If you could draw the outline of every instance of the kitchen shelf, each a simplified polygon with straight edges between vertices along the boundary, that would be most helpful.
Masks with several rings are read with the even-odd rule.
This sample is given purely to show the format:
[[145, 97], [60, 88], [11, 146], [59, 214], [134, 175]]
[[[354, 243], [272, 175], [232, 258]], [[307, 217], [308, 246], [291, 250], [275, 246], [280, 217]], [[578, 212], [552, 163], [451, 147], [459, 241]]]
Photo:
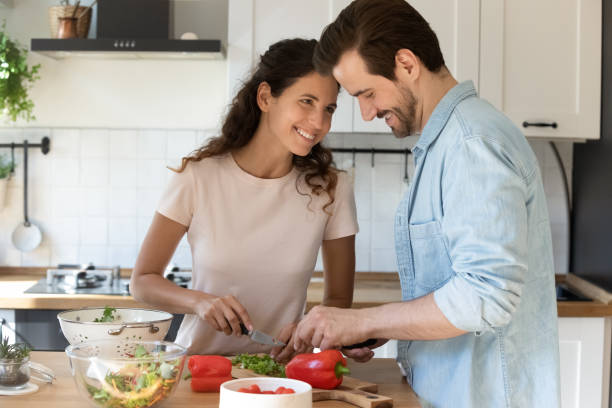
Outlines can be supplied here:
[[31, 51], [56, 59], [77, 58], [135, 59], [139, 59], [220, 60], [225, 58], [225, 51], [220, 40], [187, 40], [165, 39], [47, 39], [33, 38], [31, 42]]

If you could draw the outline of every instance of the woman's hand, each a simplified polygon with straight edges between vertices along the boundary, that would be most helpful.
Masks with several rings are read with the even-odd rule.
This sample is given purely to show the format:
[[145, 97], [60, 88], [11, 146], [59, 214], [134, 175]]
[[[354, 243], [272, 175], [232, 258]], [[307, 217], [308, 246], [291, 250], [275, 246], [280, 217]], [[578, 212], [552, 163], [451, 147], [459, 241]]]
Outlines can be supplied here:
[[237, 336], [243, 335], [240, 326], [241, 321], [246, 326], [248, 330], [253, 330], [253, 326], [251, 320], [247, 311], [233, 295], [227, 295], [222, 297], [206, 294], [203, 300], [198, 303], [196, 310], [196, 314], [216, 330], [224, 332], [227, 336], [233, 334]]
[[281, 329], [279, 333], [275, 338], [285, 343], [285, 346], [275, 347], [271, 350], [270, 355], [273, 358], [278, 362], [285, 363], [298, 354], [312, 352], [313, 348], [309, 347], [304, 344], [303, 347], [297, 350], [294, 347], [293, 338], [294, 340], [294, 333], [298, 323], [290, 323]]

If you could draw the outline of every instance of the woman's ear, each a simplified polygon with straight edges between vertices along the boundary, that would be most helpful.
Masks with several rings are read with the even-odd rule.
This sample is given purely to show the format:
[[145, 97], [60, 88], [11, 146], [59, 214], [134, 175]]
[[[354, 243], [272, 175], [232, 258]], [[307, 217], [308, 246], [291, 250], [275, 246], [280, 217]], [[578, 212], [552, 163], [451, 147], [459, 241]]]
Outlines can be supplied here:
[[395, 59], [395, 71], [396, 77], [400, 79], [404, 79], [412, 82], [416, 81], [420, 74], [420, 60], [411, 50], [407, 49], [400, 49], [396, 52]]
[[257, 91], [257, 102], [259, 109], [263, 112], [267, 112], [271, 103], [272, 98], [270, 85], [264, 81], [259, 84]]

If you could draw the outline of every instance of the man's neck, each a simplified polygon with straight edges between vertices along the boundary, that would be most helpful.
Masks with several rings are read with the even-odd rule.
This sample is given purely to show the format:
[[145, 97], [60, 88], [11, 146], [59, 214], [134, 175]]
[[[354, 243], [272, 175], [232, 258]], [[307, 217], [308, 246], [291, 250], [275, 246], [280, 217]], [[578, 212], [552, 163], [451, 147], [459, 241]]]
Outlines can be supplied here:
[[434, 110], [441, 100], [458, 82], [450, 73], [446, 67], [443, 67], [439, 72], [435, 73], [427, 72], [422, 91], [422, 108], [420, 121], [421, 125], [420, 132], [422, 132], [430, 117]]

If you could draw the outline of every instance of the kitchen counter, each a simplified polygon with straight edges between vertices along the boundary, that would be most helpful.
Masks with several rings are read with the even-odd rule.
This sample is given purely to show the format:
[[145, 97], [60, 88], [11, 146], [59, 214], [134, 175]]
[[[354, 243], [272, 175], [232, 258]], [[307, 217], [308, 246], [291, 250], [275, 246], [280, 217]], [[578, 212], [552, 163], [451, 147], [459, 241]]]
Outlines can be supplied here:
[[[36, 309], [59, 310], [87, 307], [98, 307], [108, 305], [116, 307], [149, 307], [136, 301], [130, 296], [102, 295], [37, 294], [23, 293], [43, 277], [46, 269], [40, 268], [16, 268], [0, 267], [0, 309]], [[401, 290], [397, 275], [393, 273], [359, 272], [356, 276], [353, 304], [354, 309], [375, 306], [385, 303], [401, 301]], [[563, 317], [601, 317], [612, 316], [612, 304], [611, 295], [571, 274], [557, 276], [557, 281], [563, 282], [598, 300], [578, 302], [558, 302], [558, 316]], [[320, 272], [316, 272], [308, 288], [307, 297], [307, 309], [319, 304], [323, 297], [323, 280]], [[129, 271], [122, 271], [123, 276], [129, 276]]]
[[[40, 388], [36, 393], [20, 396], [0, 396], [0, 406], [15, 408], [30, 408], [36, 406], [43, 406], [47, 408], [80, 408], [86, 405], [84, 397], [79, 395], [71, 375], [68, 357], [62, 352], [33, 352], [31, 356], [32, 361], [43, 364], [54, 370], [57, 378], [52, 385], [38, 383]], [[369, 362], [362, 364], [349, 361], [348, 365], [351, 370], [351, 376], [363, 380], [379, 384], [378, 394], [393, 398], [395, 407], [410, 408], [420, 407], [417, 396], [403, 378], [396, 363], [393, 359], [374, 359]], [[210, 408], [219, 406], [219, 393], [195, 393], [190, 390], [189, 381], [181, 381], [174, 395], [170, 397], [167, 405], [174, 408], [191, 407]], [[354, 406], [350, 404], [338, 401], [320, 401], [313, 403], [313, 408], [349, 408]]]

